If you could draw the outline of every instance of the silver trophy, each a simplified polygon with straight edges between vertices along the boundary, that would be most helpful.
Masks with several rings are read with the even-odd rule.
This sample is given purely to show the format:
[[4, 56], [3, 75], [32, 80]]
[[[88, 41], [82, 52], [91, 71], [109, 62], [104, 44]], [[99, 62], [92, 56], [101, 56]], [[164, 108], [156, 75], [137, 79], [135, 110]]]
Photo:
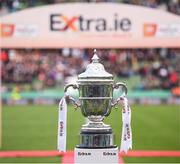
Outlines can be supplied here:
[[118, 100], [114, 101], [113, 98], [113, 90], [116, 89], [121, 88], [122, 92], [120, 96], [127, 95], [127, 88], [125, 84], [120, 82], [115, 84], [113, 79], [113, 75], [105, 71], [104, 67], [100, 62], [99, 64], [99, 59], [96, 53], [96, 50], [94, 50], [94, 55], [92, 59], [92, 63], [88, 64], [86, 71], [78, 75], [77, 84], [70, 84], [65, 87], [64, 91], [66, 92], [69, 87], [73, 87], [74, 89], [78, 89], [79, 93], [79, 101], [77, 101], [73, 98], [69, 96], [69, 99], [72, 100], [75, 105], [80, 108], [83, 115], [88, 118], [88, 123], [82, 126], [80, 133], [80, 144], [76, 146], [79, 148], [115, 148], [113, 139], [114, 139], [112, 128], [110, 126], [103, 123], [103, 119], [109, 115], [110, 115], [112, 107], [114, 107], [118, 102]]

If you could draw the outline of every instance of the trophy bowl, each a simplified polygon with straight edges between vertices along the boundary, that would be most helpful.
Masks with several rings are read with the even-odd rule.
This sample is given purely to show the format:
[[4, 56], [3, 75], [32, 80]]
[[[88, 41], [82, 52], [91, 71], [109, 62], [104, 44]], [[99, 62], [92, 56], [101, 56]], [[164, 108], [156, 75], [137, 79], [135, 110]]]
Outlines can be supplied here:
[[80, 96], [79, 98], [81, 102], [81, 109], [82, 113], [85, 117], [92, 116], [107, 116], [110, 114], [111, 110], [112, 92], [112, 85], [108, 84], [96, 83], [97, 84], [92, 83], [88, 83], [86, 84], [82, 84], [84, 85], [79, 84], [79, 88]]
[[103, 119], [108, 116], [111, 112], [112, 107], [116, 105], [118, 101], [113, 102], [113, 90], [121, 87], [123, 93], [119, 96], [127, 95], [127, 86], [123, 83], [118, 83], [114, 84], [113, 75], [105, 71], [104, 67], [99, 61], [99, 59], [95, 51], [94, 57], [93, 55], [92, 62], [87, 67], [86, 71], [82, 73], [78, 76], [77, 84], [70, 84], [65, 87], [64, 91], [66, 92], [69, 87], [73, 87], [74, 89], [78, 89], [79, 93], [79, 102], [69, 96], [69, 98], [73, 101], [76, 106], [80, 108], [83, 115], [89, 119], [88, 123], [82, 126], [80, 134], [80, 144], [76, 147], [87, 148], [110, 148], [115, 147], [113, 141], [113, 134], [112, 130], [110, 126], [103, 123]]

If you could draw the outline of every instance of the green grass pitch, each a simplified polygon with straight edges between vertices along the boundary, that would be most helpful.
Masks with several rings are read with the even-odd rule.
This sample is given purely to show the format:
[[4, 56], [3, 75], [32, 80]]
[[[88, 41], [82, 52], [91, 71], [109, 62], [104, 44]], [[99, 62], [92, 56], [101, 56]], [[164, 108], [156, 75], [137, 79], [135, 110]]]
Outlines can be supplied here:
[[[51, 106], [32, 105], [24, 106], [2, 106], [2, 150], [56, 150], [57, 134], [57, 130], [58, 104]], [[180, 107], [177, 105], [132, 105], [132, 120], [133, 142], [133, 150], [180, 150]], [[72, 106], [68, 106], [68, 125], [67, 146], [68, 150], [72, 150], [79, 141], [79, 131], [82, 124], [86, 122], [79, 110], [75, 111], [73, 110]], [[121, 127], [122, 122], [121, 119], [121, 112], [120, 108], [118, 109], [113, 109], [109, 117], [105, 119], [104, 123], [110, 124], [113, 129], [115, 136], [115, 142], [118, 146], [120, 145]], [[0, 159], [0, 163], [10, 162], [15, 162], [19, 163], [23, 162], [39, 162], [43, 163], [48, 162], [55, 163], [60, 163], [60, 158], [56, 157], [50, 157], [48, 158], [14, 158]], [[161, 158], [157, 157], [151, 158], [127, 158], [127, 157], [123, 159], [126, 162], [137, 162], [135, 163], [143, 162], [147, 163], [152, 162], [180, 162], [180, 158]]]

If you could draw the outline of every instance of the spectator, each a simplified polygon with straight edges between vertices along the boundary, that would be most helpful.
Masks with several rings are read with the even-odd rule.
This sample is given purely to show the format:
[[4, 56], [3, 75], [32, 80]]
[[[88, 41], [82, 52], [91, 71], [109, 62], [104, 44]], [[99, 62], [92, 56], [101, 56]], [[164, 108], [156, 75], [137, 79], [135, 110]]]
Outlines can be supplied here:
[[[49, 87], [63, 86], [66, 80], [70, 77], [76, 77], [80, 73], [84, 71], [86, 66], [90, 62], [90, 58], [93, 54], [92, 50], [72, 49], [64, 49], [60, 50], [11, 50], [7, 51], [3, 50], [1, 53], [2, 71], [1, 69], [2, 78], [2, 82], [5, 86], [11, 83], [20, 84], [29, 84], [32, 89], [41, 89]], [[116, 75], [118, 77], [131, 78], [135, 75], [141, 77], [140, 86], [137, 86], [137, 88], [146, 89], [170, 89], [174, 87], [178, 86], [179, 80], [180, 68], [179, 59], [179, 55], [180, 50], [178, 49], [161, 50], [155, 49], [136, 49], [131, 50], [127, 49], [121, 50], [123, 49], [118, 50], [112, 49], [114, 50], [98, 50], [98, 54], [101, 59], [101, 63], [103, 63], [108, 71], [109, 72]]]
[[[180, 4], [179, 0], [169, 0], [165, 1], [159, 0], [145, 0], [147, 1], [139, 0], [124, 0], [120, 1], [110, 0], [89, 0], [83, 1], [73, 0], [75, 1], [70, 1], [68, 2], [97, 2], [95, 3], [102, 2], [113, 2], [122, 3], [126, 3], [130, 4], [143, 6], [151, 8], [157, 8], [161, 9], [166, 10], [175, 14], [180, 15]], [[1, 0], [0, 3], [0, 15], [8, 14], [8, 12], [14, 12], [18, 10], [21, 10], [26, 8], [31, 7], [42, 5], [52, 4], [59, 3], [65, 3], [63, 2], [69, 3], [67, 2], [69, 1], [60, 0], [29, 0], [25, 1], [19, 0]]]

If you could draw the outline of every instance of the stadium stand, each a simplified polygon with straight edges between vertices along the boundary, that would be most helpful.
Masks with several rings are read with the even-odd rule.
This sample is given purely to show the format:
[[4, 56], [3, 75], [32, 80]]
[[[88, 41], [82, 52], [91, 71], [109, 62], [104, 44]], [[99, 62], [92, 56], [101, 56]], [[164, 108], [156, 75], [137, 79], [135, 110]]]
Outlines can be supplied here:
[[116, 2], [130, 4], [138, 5], [153, 8], [157, 8], [171, 12], [175, 14], [180, 15], [180, 7], [179, 9], [180, 4], [179, 0], [165, 0], [167, 1], [159, 0], [145, 0], [147, 1], [141, 0], [82, 0], [79, 1], [75, 0], [66, 1], [64, 0], [26, 0], [28, 1], [22, 0], [2, 0], [0, 3], [0, 14], [6, 14], [10, 12], [14, 12], [20, 10], [31, 7], [45, 5], [58, 3], [62, 3], [67, 2], [65, 3], [72, 2], [90, 2], [88, 3], [95, 2]]
[[[75, 77], [84, 70], [92, 55], [92, 51], [89, 49], [73, 49], [51, 50], [14, 50], [4, 50], [1, 52], [2, 68], [2, 83], [5, 89], [9, 91], [12, 90], [11, 86], [12, 83], [17, 84], [24, 84], [29, 85], [28, 89], [35, 90], [40, 90], [44, 88], [49, 88], [53, 87], [62, 86], [66, 83], [66, 79], [69, 77]], [[180, 60], [180, 49], [117, 49], [115, 50], [98, 50], [98, 54], [102, 60], [101, 62], [105, 65], [106, 69], [117, 76], [117, 78], [126, 78], [132, 81], [134, 77], [138, 77], [139, 81], [134, 84], [130, 88], [139, 90], [158, 89], [171, 89], [175, 87], [179, 86], [179, 82], [180, 66], [179, 62]], [[27, 88], [21, 86], [21, 90], [26, 90]]]

